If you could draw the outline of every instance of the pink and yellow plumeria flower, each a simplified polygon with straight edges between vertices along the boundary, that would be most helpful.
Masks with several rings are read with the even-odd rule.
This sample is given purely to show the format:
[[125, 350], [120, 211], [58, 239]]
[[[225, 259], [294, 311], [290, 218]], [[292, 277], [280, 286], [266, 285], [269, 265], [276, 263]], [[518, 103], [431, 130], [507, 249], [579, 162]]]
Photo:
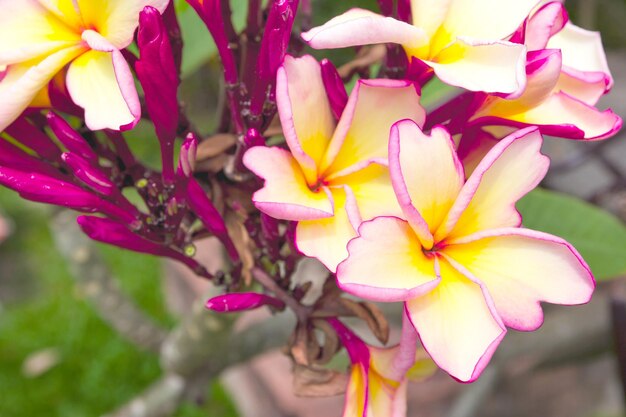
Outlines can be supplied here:
[[12, 123], [29, 105], [42, 103], [37, 97], [45, 96], [48, 83], [69, 64], [66, 79], [67, 88], [73, 101], [85, 110], [86, 125], [93, 130], [108, 128], [117, 130], [133, 126], [139, 119], [141, 109], [132, 74], [120, 50], [125, 48], [132, 42], [140, 11], [146, 6], [152, 6], [163, 12], [170, 0], [0, 0], [0, 63], [5, 69], [0, 85], [0, 132]]
[[362, 9], [352, 9], [322, 25], [301, 35], [313, 48], [336, 48], [377, 43], [397, 43], [402, 45], [408, 57], [420, 60], [433, 69], [437, 76], [446, 83], [473, 91], [493, 92], [517, 95], [523, 91], [525, 84], [525, 65], [526, 49], [524, 45], [506, 41], [518, 28], [540, 1], [532, 0], [411, 0], [412, 24], [407, 23]]
[[300, 58], [287, 57], [278, 72], [276, 93], [279, 113], [289, 151], [276, 147], [253, 147], [245, 154], [244, 163], [251, 170], [265, 180], [265, 187], [254, 194], [253, 201], [259, 210], [275, 218], [297, 221], [296, 240], [298, 247], [305, 255], [316, 257], [332, 271], [347, 255], [346, 244], [356, 233], [356, 229], [361, 222], [379, 215], [391, 215], [401, 212], [395, 201], [387, 167], [387, 147], [390, 128], [398, 120], [411, 119], [422, 126], [425, 114], [419, 103], [420, 98], [414, 85], [408, 81], [385, 80], [358, 80], [338, 123], [334, 119], [321, 75], [320, 65], [311, 55]]
[[600, 140], [613, 135], [621, 128], [622, 119], [610, 110], [600, 111], [594, 107], [600, 97], [608, 91], [613, 83], [607, 64], [599, 34], [578, 28], [567, 22], [567, 15], [561, 2], [553, 2], [545, 5], [525, 23], [525, 41], [529, 49], [526, 71], [528, 83], [525, 91], [518, 99], [507, 99], [493, 95], [485, 95], [470, 119], [469, 126], [488, 126], [493, 125], [519, 127], [534, 125], [539, 126], [542, 133], [562, 137], [589, 140]]
[[601, 96], [609, 91], [613, 85], [613, 78], [609, 69], [599, 32], [589, 31], [576, 26], [570, 22], [564, 5], [559, 1], [552, 1], [544, 5], [529, 18], [520, 34], [523, 34], [523, 41], [531, 52], [544, 49], [559, 49], [562, 54], [562, 63], [561, 74], [555, 91], [562, 91], [579, 100], [592, 106], [596, 104]]
[[436, 367], [423, 351], [417, 349], [417, 338], [413, 329], [407, 324], [403, 329], [402, 339], [398, 345], [390, 348], [377, 348], [366, 344], [337, 319], [331, 319], [330, 323], [335, 329], [341, 341], [348, 353], [351, 363], [350, 375], [345, 400], [345, 405], [342, 417], [405, 417], [407, 405], [407, 386], [409, 381], [419, 381], [431, 375], [436, 371]]
[[521, 217], [515, 208], [516, 202], [539, 183], [548, 169], [549, 159], [540, 153], [542, 138], [536, 127], [521, 130], [499, 142], [486, 156], [466, 181], [451, 138], [445, 129], [436, 126], [428, 137], [411, 121], [402, 121], [395, 125], [391, 133], [389, 155], [390, 174], [398, 200], [403, 210], [404, 218], [382, 217], [361, 224], [359, 235], [348, 244], [349, 257], [337, 267], [338, 284], [347, 292], [372, 300], [405, 303], [406, 310], [426, 349], [438, 365], [460, 381], [473, 381], [479, 376], [506, 332], [506, 326], [523, 331], [535, 330], [542, 324], [543, 315], [540, 302], [572, 305], [588, 302], [596, 285], [588, 266], [572, 246], [558, 237], [520, 227]]

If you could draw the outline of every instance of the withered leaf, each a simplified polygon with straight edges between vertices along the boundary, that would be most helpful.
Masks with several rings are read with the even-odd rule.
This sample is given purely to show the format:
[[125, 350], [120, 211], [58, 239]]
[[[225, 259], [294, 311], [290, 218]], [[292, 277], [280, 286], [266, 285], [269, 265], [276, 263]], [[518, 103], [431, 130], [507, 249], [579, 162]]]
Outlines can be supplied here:
[[324, 337], [324, 341], [321, 347], [321, 350], [319, 355], [315, 362], [320, 365], [327, 364], [335, 355], [341, 346], [336, 332], [332, 326], [325, 320], [318, 320], [320, 319], [311, 321], [314, 327], [323, 333]]
[[237, 143], [237, 138], [235, 134], [218, 133], [202, 141], [198, 146], [196, 160], [199, 162], [215, 157], [222, 154]]
[[390, 330], [389, 324], [383, 314], [377, 306], [371, 303], [361, 302], [357, 302], [346, 298], [342, 298], [340, 303], [358, 317], [364, 320], [374, 335], [381, 343], [385, 344], [388, 342]]
[[242, 262], [242, 278], [247, 286], [251, 285], [252, 281], [252, 277], [251, 270], [254, 266], [254, 257], [253, 252], [254, 248], [254, 244], [244, 224], [245, 220], [245, 217], [239, 213], [228, 210], [225, 215], [225, 221], [229, 236], [230, 236]]
[[313, 368], [300, 365], [295, 365], [294, 372], [294, 391], [295, 395], [303, 397], [325, 397], [343, 394], [347, 388], [348, 379], [346, 375], [335, 371], [321, 368]]

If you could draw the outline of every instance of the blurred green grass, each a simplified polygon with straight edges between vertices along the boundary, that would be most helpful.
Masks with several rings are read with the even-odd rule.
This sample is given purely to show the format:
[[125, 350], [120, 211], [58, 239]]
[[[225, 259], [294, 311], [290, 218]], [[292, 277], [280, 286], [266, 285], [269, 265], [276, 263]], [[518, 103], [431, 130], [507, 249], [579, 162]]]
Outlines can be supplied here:
[[[15, 234], [0, 246], [0, 371], [0, 417], [57, 416], [96, 416], [113, 410], [132, 398], [159, 377], [160, 371], [157, 355], [141, 351], [123, 339], [100, 318], [78, 292], [64, 262], [54, 247], [47, 224], [51, 212], [42, 206], [26, 202], [10, 191], [0, 189], [0, 207], [15, 224]], [[119, 277], [122, 288], [151, 316], [162, 325], [170, 327], [175, 323], [164, 308], [161, 286], [160, 262], [155, 258], [122, 251], [111, 247], [101, 246], [103, 254], [113, 272]], [[185, 404], [175, 416], [180, 417], [215, 415], [228, 417], [237, 415], [222, 387], [215, 385], [210, 387], [205, 405]], [[22, 369], [24, 361], [32, 354], [52, 347], [59, 353], [59, 363], [37, 377], [26, 377]]]

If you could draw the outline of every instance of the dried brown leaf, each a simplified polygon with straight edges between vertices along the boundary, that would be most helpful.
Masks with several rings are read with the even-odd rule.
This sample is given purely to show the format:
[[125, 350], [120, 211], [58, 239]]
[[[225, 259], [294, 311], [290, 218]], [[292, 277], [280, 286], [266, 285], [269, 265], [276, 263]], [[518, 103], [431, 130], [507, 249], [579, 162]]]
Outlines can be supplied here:
[[322, 344], [320, 353], [315, 362], [320, 365], [327, 364], [333, 358], [340, 348], [341, 346], [337, 333], [331, 325], [325, 320], [313, 320], [312, 323], [314, 327], [323, 333], [324, 337], [324, 343]]
[[314, 368], [298, 365], [296, 365], [294, 371], [294, 394], [301, 397], [325, 397], [339, 395], [344, 393], [347, 387], [348, 379], [346, 375], [335, 371], [319, 368]]
[[293, 338], [291, 342], [289, 351], [295, 363], [298, 365], [308, 366], [310, 364], [308, 348], [309, 348], [309, 334], [308, 330], [304, 324], [298, 324], [294, 333]]
[[368, 326], [374, 335], [381, 343], [385, 344], [388, 342], [390, 330], [389, 324], [381, 311], [374, 304], [362, 302], [357, 302], [346, 298], [342, 298], [340, 303], [355, 315], [365, 321]]
[[223, 133], [219, 133], [208, 138], [203, 141], [198, 145], [196, 159], [198, 162], [213, 158], [222, 154], [236, 144], [237, 140], [236, 135]]
[[245, 218], [239, 213], [228, 211], [225, 216], [225, 221], [229, 236], [230, 236], [242, 262], [242, 270], [241, 274], [245, 284], [248, 286], [252, 284], [252, 276], [251, 271], [254, 266], [254, 257], [253, 252], [254, 248], [254, 244], [244, 224]]
[[212, 158], [201, 161], [197, 161], [195, 168], [195, 172], [200, 172], [217, 173], [223, 170], [229, 160], [229, 155], [225, 154], [221, 154]]

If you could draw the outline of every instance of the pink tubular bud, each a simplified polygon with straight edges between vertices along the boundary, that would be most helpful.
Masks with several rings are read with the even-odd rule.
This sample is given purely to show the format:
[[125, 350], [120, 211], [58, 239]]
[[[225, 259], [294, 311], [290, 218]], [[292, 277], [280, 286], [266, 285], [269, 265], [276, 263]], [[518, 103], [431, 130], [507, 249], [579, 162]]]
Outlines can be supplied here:
[[61, 117], [50, 111], [47, 115], [48, 122], [50, 127], [61, 143], [66, 147], [69, 152], [79, 155], [83, 158], [91, 162], [98, 162], [98, 156], [84, 138], [76, 131]]
[[287, 52], [288, 47], [295, 16], [297, 9], [297, 1], [291, 0], [274, 0], [269, 9], [269, 13], [267, 23], [265, 27], [257, 64], [258, 78], [252, 95], [251, 104], [251, 113], [257, 115], [261, 114], [267, 95], [272, 93], [269, 89], [276, 76], [276, 72], [283, 61]]
[[360, 363], [366, 366], [369, 366], [370, 355], [368, 346], [351, 330], [338, 319], [336, 318], [330, 318], [328, 321], [330, 325], [334, 328], [342, 344], [344, 345], [352, 363]]
[[71, 183], [41, 174], [21, 171], [0, 166], [0, 184], [17, 192], [24, 198], [33, 201], [61, 206], [84, 212], [99, 212], [129, 223], [136, 221], [134, 215], [113, 204], [103, 200], [99, 197]]
[[140, 14], [137, 41], [140, 53], [140, 57], [135, 66], [138, 78], [144, 90], [147, 110], [154, 124], [161, 147], [164, 179], [173, 179], [174, 173], [173, 161], [174, 155], [174, 143], [177, 133], [179, 118], [177, 91], [179, 82], [175, 63], [167, 31], [160, 13], [157, 9], [147, 5]]
[[398, 0], [397, 11], [399, 20], [406, 22], [410, 22], [411, 20], [411, 7], [410, 0]]
[[47, 135], [32, 124], [24, 117], [20, 117], [4, 130], [12, 137], [22, 144], [36, 152], [40, 156], [50, 161], [58, 161], [61, 151]]
[[379, 7], [381, 11], [381, 13], [385, 16], [391, 16], [393, 15], [394, 1], [392, 0], [378, 0]]
[[187, 194], [189, 205], [199, 218], [207, 229], [217, 237], [224, 245], [230, 257], [235, 262], [239, 260], [239, 256], [234, 244], [229, 235], [224, 221], [221, 215], [210, 200], [200, 185], [191, 177], [187, 187]]
[[333, 114], [337, 120], [339, 120], [348, 102], [348, 96], [342, 80], [334, 65], [328, 59], [324, 59], [320, 62], [321, 68], [322, 78], [329, 100]]
[[238, 73], [233, 53], [229, 45], [229, 41], [226, 31], [226, 24], [222, 10], [222, 0], [186, 0], [194, 8], [209, 30], [214, 40], [224, 68], [224, 75], [226, 83], [232, 85], [236, 84], [238, 78], [237, 73]]
[[285, 305], [282, 301], [268, 295], [249, 292], [251, 293], [237, 293], [221, 295], [210, 299], [205, 305], [207, 309], [220, 313], [237, 312], [250, 310], [265, 306], [270, 306], [280, 310], [284, 309]]
[[111, 181], [106, 175], [97, 169], [86, 160], [78, 155], [69, 153], [64, 153], [62, 156], [63, 161], [68, 165], [77, 178], [78, 178], [86, 185], [95, 191], [105, 195], [110, 196], [116, 189], [115, 185]]
[[265, 145], [265, 140], [258, 130], [256, 129], [249, 129], [244, 137], [244, 141], [247, 148], [250, 148], [256, 146], [261, 146]]
[[139, 236], [129, 229], [128, 226], [119, 222], [109, 219], [91, 216], [81, 216], [76, 220], [84, 233], [92, 239], [97, 241], [133, 251], [158, 256], [168, 257], [176, 260], [186, 265], [191, 269], [206, 276], [207, 272], [197, 261], [173, 249]]
[[177, 172], [177, 175], [182, 178], [188, 178], [193, 174], [196, 159], [196, 155], [198, 143], [197, 137], [193, 133], [189, 133], [185, 139], [181, 147]]
[[179, 23], [176, 14], [174, 2], [171, 1], [162, 15], [165, 26], [169, 37], [172, 53], [177, 73], [181, 74], [182, 56], [182, 50], [183, 46], [182, 35]]
[[26, 172], [34, 172], [43, 174], [57, 178], [62, 178], [62, 174], [54, 167], [27, 153], [15, 145], [0, 138], [0, 166]]

